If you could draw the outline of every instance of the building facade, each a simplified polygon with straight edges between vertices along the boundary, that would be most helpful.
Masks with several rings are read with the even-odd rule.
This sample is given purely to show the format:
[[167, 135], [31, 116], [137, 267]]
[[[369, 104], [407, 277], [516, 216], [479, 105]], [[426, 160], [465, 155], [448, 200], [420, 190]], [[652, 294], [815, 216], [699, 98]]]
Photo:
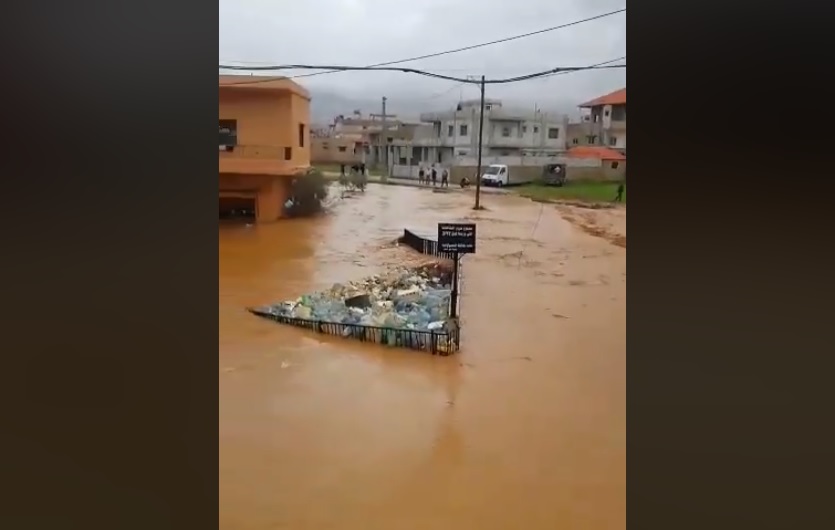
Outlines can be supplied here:
[[[485, 100], [485, 106], [482, 145], [483, 156], [554, 156], [565, 151], [568, 118], [563, 115], [535, 110], [517, 110], [505, 108], [500, 100]], [[430, 161], [443, 164], [462, 156], [473, 156], [477, 154], [479, 134], [480, 100], [470, 100], [460, 102], [454, 110], [443, 112], [423, 113], [420, 117], [421, 121], [431, 124], [432, 133], [418, 140], [422, 147], [434, 147], [434, 155]]]
[[408, 126], [399, 120], [396, 115], [370, 114], [364, 117], [360, 111], [356, 111], [350, 116], [338, 115], [327, 129], [313, 138], [313, 163], [321, 164], [365, 163], [370, 166], [385, 165], [386, 160], [391, 160], [393, 146], [412, 136]]
[[257, 222], [273, 221], [281, 218], [293, 179], [310, 168], [310, 95], [304, 88], [286, 78], [261, 78], [246, 76], [219, 76], [219, 198], [221, 209], [253, 209]]
[[579, 105], [582, 111], [581, 122], [569, 124], [568, 131], [569, 147], [578, 146], [604, 146], [625, 153], [626, 149], [626, 87]]
[[317, 165], [325, 165], [342, 164], [349, 165], [362, 162], [363, 157], [362, 155], [363, 143], [361, 139], [339, 136], [317, 136], [311, 138], [311, 163]]

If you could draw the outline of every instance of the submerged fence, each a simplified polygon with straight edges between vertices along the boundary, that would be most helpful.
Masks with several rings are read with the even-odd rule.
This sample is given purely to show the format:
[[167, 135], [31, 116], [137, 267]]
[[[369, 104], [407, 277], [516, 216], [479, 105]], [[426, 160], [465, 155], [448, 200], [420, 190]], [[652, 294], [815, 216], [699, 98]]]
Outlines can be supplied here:
[[451, 260], [455, 259], [455, 255], [452, 253], [438, 251], [438, 245], [437, 241], [424, 238], [406, 229], [405, 228], [404, 233], [398, 241], [421, 253]]
[[[320, 333], [390, 346], [425, 351], [435, 355], [447, 356], [458, 351], [460, 343], [460, 331], [456, 319], [449, 323], [442, 330], [415, 330], [400, 328], [383, 327], [322, 321], [318, 320], [297, 318], [277, 314], [265, 309], [248, 308], [249, 313], [280, 323], [308, 329]], [[453, 254], [438, 251], [437, 242], [423, 238], [408, 230], [404, 230], [404, 235], [400, 238], [401, 242], [421, 253], [447, 259], [453, 259]]]
[[264, 310], [254, 309], [248, 309], [252, 314], [281, 323], [312, 330], [320, 333], [390, 346], [425, 351], [435, 355], [449, 355], [457, 351], [459, 342], [458, 330], [426, 331], [341, 323], [295, 318], [274, 314]]

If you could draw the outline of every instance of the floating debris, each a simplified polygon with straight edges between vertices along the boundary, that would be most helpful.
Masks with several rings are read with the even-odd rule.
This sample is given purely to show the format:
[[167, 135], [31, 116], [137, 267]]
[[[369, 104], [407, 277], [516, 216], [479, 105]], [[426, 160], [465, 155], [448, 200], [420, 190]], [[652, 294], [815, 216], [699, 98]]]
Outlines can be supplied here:
[[[328, 290], [304, 295], [296, 299], [254, 309], [256, 313], [299, 319], [336, 323], [422, 331], [442, 331], [446, 329], [449, 312], [452, 282], [452, 271], [440, 264], [434, 263], [415, 268], [401, 267], [388, 272], [345, 284], [335, 284]], [[351, 330], [346, 327], [345, 334], [350, 336]]]

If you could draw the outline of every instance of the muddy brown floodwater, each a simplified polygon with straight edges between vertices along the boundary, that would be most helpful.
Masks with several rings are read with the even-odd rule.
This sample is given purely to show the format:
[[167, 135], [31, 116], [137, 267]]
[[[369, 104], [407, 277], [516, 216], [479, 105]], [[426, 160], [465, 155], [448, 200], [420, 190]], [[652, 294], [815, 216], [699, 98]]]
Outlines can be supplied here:
[[[490, 211], [472, 212], [472, 192], [439, 193], [410, 187], [370, 185], [365, 194], [336, 202], [331, 215], [317, 220], [294, 220], [256, 227], [221, 225], [219, 232], [219, 424], [220, 528], [224, 530], [273, 529], [399, 530], [404, 529], [622, 529], [626, 518], [626, 356], [626, 250], [565, 220], [556, 208], [508, 195], [483, 195], [483, 203]], [[462, 349], [458, 355], [442, 357], [327, 337], [253, 317], [244, 311], [245, 306], [277, 301], [384, 270], [387, 264], [425, 259], [406, 249], [387, 245], [406, 228], [435, 238], [437, 221], [476, 221], [479, 253], [462, 259]]]

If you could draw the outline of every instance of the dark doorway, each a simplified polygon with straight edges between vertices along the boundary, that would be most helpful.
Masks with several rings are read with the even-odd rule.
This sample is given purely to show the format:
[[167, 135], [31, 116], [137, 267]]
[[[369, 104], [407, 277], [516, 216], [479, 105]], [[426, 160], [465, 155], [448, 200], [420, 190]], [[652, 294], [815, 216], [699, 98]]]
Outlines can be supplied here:
[[219, 220], [231, 221], [254, 222], [256, 217], [256, 202], [254, 197], [236, 196], [229, 197], [219, 197]]

